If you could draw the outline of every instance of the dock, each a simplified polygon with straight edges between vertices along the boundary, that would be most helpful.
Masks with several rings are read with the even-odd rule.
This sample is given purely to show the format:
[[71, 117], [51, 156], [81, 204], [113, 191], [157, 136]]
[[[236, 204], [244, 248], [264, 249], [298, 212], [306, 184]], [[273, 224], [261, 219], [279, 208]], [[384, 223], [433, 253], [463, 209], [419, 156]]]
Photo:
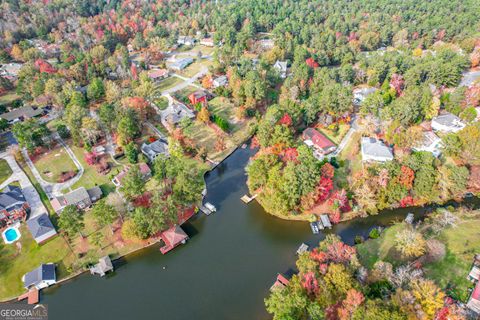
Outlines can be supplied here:
[[318, 228], [319, 224], [316, 222], [311, 222], [310, 225], [311, 229], [313, 234], [318, 234], [319, 232], [319, 226]]
[[271, 291], [277, 289], [282, 289], [286, 287], [289, 283], [289, 281], [286, 277], [279, 273], [277, 276], [276, 280], [270, 289]]
[[406, 218], [405, 221], [406, 223], [411, 224], [413, 223], [414, 219], [414, 214], [412, 213], [408, 213]]
[[199, 209], [206, 215], [210, 215], [211, 213], [216, 212], [216, 207], [210, 203], [208, 202], [203, 205], [201, 205]]
[[249, 203], [254, 200], [257, 196], [257, 194], [256, 194], [251, 197], [250, 197], [246, 194], [242, 196], [241, 199], [243, 202], [248, 204]]
[[309, 246], [307, 244], [303, 243], [302, 243], [299, 248], [298, 248], [296, 252], [298, 256], [299, 255], [303, 253], [308, 252]]
[[332, 224], [331, 223], [328, 215], [327, 214], [323, 214], [321, 215], [320, 216], [321, 222], [325, 228], [329, 228], [330, 229], [332, 228]]
[[37, 304], [39, 301], [39, 290], [35, 288], [32, 288], [26, 293], [18, 297], [18, 301], [20, 301], [26, 299], [27, 299], [28, 304]]
[[101, 276], [101, 277], [105, 276], [106, 273], [114, 270], [114, 268], [111, 260], [109, 256], [105, 256], [101, 258], [100, 258], [98, 263], [91, 267], [89, 269], [92, 275], [96, 274]]

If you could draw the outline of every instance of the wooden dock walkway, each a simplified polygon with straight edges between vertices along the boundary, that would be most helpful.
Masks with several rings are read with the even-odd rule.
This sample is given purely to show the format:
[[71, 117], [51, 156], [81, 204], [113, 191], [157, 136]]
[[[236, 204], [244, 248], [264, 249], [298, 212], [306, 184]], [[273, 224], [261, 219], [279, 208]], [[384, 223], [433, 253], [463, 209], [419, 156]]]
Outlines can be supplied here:
[[254, 200], [257, 196], [257, 194], [256, 194], [251, 197], [249, 197], [246, 193], [245, 195], [241, 197], [241, 199], [243, 202], [248, 204], [249, 203]]
[[32, 289], [31, 289], [26, 293], [18, 297], [18, 301], [20, 301], [26, 299], [27, 299], [28, 304], [37, 304], [39, 301], [39, 293], [38, 289], [34, 288]]

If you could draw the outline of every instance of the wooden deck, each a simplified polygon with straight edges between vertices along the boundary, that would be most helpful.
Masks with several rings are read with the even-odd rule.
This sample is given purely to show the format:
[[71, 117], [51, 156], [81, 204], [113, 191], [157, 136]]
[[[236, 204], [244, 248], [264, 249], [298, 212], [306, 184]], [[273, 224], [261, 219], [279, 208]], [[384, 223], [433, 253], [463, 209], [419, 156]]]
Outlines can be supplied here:
[[39, 292], [36, 288], [32, 288], [34, 289], [31, 289], [26, 293], [18, 297], [18, 301], [25, 300], [23, 299], [27, 299], [28, 304], [37, 304], [39, 301]]

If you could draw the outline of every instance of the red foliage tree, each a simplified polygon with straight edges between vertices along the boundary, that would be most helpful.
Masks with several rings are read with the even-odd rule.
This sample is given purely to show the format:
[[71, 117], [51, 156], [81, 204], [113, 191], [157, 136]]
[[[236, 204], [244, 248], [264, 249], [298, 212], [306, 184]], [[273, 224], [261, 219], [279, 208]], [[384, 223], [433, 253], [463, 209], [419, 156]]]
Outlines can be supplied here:
[[133, 205], [136, 207], [140, 207], [149, 208], [151, 205], [151, 195], [149, 192], [145, 192], [145, 193], [137, 197], [133, 200]]
[[57, 71], [51, 64], [44, 60], [39, 58], [35, 62], [35, 67], [42, 73], [49, 73], [49, 74], [57, 72]]
[[321, 168], [321, 176], [326, 178], [333, 179], [334, 175], [335, 169], [331, 164], [327, 162]]
[[324, 201], [329, 197], [330, 193], [333, 188], [333, 181], [331, 178], [321, 177], [319, 183], [316, 188], [315, 193], [316, 191], [316, 203], [319, 203]]
[[319, 288], [318, 281], [315, 276], [314, 272], [310, 271], [303, 275], [302, 280], [302, 284], [303, 288], [305, 288], [308, 294], [311, 295], [316, 296], [319, 291]]
[[296, 148], [288, 148], [286, 149], [285, 149], [283, 157], [284, 161], [292, 161], [297, 162], [298, 152]]
[[340, 190], [335, 192], [332, 196], [329, 201], [331, 205], [335, 205], [337, 209], [341, 212], [345, 212], [350, 210], [351, 208], [349, 204], [349, 200], [346, 191], [343, 189]]
[[332, 262], [337, 263], [348, 263], [356, 253], [356, 249], [338, 240], [328, 245], [323, 251], [316, 247], [311, 253], [311, 258], [316, 261], [320, 264], [327, 264]]
[[279, 120], [279, 124], [289, 126], [291, 126], [293, 122], [292, 119], [288, 113], [285, 113], [283, 117]]
[[470, 171], [470, 175], [468, 185], [469, 190], [472, 192], [480, 192], [480, 166], [471, 166]]
[[132, 76], [136, 81], [138, 78], [138, 73], [137, 68], [133, 62], [131, 65], [131, 69], [130, 67]]
[[390, 83], [390, 87], [394, 89], [396, 92], [397, 96], [398, 96], [402, 93], [404, 85], [404, 80], [402, 75], [395, 73], [394, 73], [391, 78]]
[[126, 99], [126, 104], [127, 106], [136, 110], [142, 120], [145, 120], [147, 116], [147, 112], [148, 110], [149, 104], [144, 98], [136, 96], [137, 97], [130, 97]]
[[401, 173], [399, 176], [399, 182], [409, 190], [412, 188], [414, 179], [415, 178], [415, 174], [413, 170], [407, 166], [402, 166], [401, 169]]
[[365, 299], [363, 294], [355, 289], [351, 288], [347, 293], [346, 298], [342, 301], [342, 305], [338, 310], [338, 318], [341, 320], [347, 320], [351, 318], [351, 316], [356, 309], [363, 303]]
[[85, 162], [89, 165], [93, 165], [97, 163], [97, 156], [95, 152], [88, 152], [84, 154], [84, 158]]
[[409, 207], [414, 205], [415, 204], [414, 200], [412, 196], [409, 195], [401, 199], [399, 203], [400, 207], [404, 208], [405, 207]]
[[307, 59], [306, 60], [306, 64], [311, 68], [318, 68], [319, 66], [319, 64], [311, 57]]

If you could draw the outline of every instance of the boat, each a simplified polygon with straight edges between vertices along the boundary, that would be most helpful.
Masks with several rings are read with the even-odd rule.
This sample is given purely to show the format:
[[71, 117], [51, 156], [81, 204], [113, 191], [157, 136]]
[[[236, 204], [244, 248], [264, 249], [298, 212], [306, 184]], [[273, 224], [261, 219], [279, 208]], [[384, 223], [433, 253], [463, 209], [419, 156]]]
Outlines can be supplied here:
[[308, 252], [309, 246], [307, 244], [303, 243], [302, 243], [299, 248], [298, 248], [296, 252], [298, 256], [299, 255], [303, 253]]
[[331, 229], [332, 227], [329, 217], [327, 214], [322, 214], [320, 217], [322, 223], [325, 228], [327, 228]]
[[216, 207], [210, 203], [208, 202], [206, 202], [205, 205], [206, 208], [212, 212], [216, 212]]
[[311, 229], [313, 233], [314, 234], [318, 234], [319, 232], [319, 228], [317, 222], [311, 222], [310, 225]]
[[414, 219], [414, 214], [412, 213], [408, 213], [406, 218], [405, 221], [406, 223], [411, 224], [413, 223]]

